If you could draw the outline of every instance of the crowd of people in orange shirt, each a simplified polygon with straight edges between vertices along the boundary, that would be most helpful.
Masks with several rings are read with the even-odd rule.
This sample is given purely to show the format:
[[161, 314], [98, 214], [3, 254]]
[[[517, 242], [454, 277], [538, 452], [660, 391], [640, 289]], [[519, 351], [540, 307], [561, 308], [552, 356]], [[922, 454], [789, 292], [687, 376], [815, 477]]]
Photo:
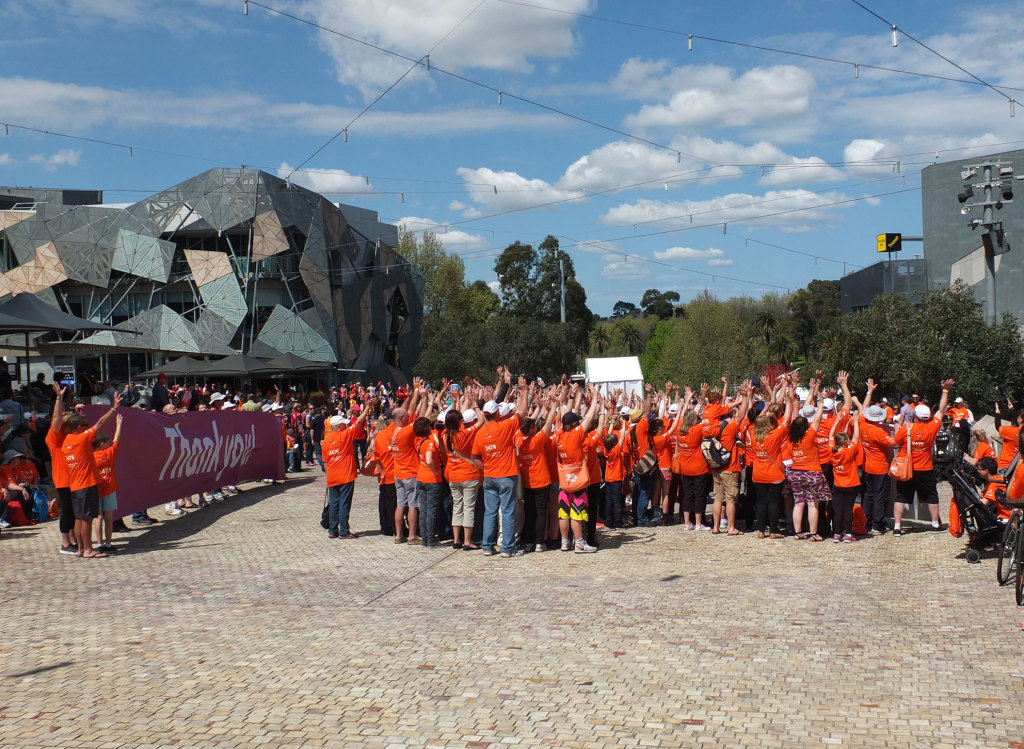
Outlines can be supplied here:
[[[563, 379], [555, 385], [516, 379], [503, 366], [493, 387], [469, 380], [463, 387], [449, 382], [435, 392], [418, 379], [401, 405], [381, 410], [373, 400], [358, 415], [358, 423], [376, 413], [370, 453], [362, 465], [353, 457], [351, 416], [331, 416], [323, 445], [331, 496], [329, 537], [356, 538], [347, 521], [357, 471], [378, 476], [381, 530], [399, 543], [436, 547], [451, 538], [453, 548], [511, 557], [553, 549], [592, 554], [598, 547], [597, 529], [681, 523], [684, 528], [731, 536], [754, 532], [758, 538], [780, 539], [789, 534], [800, 540], [854, 543], [854, 510], [865, 526], [860, 532], [905, 535], [904, 511], [915, 499], [929, 510], [932, 530], [943, 530], [932, 446], [947, 415], [955, 427], [966, 429], [974, 417], [960, 398], [950, 404], [951, 379], [940, 382], [941, 394], [934, 409], [917, 396], [907, 397], [900, 411], [873, 400], [876, 383], [866, 381], [862, 399], [851, 392], [848, 374], [840, 371], [834, 388], [826, 385], [820, 371], [802, 387], [797, 372], [781, 375], [774, 383], [746, 380], [731, 390], [724, 377], [719, 386], [681, 387], [669, 382], [659, 391], [648, 384], [643, 392], [601, 391]], [[1017, 453], [1022, 416], [1012, 425], [998, 425], [1002, 447], [996, 460], [985, 437], [969, 460], [979, 465], [979, 476], [1000, 476]], [[890, 465], [901, 454], [910, 464], [905, 480], [891, 480]], [[1024, 494], [1024, 480], [1009, 492]]]

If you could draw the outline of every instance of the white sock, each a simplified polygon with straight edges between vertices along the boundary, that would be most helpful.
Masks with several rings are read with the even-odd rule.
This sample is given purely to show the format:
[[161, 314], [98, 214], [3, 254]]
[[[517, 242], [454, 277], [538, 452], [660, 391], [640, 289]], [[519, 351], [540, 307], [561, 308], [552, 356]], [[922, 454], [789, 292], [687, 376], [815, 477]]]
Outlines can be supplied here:
[[940, 524], [939, 521], [932, 520], [932, 526], [937, 528]]
[[894, 529], [900, 529], [901, 527], [901, 523], [897, 522], [895, 523], [894, 524]]

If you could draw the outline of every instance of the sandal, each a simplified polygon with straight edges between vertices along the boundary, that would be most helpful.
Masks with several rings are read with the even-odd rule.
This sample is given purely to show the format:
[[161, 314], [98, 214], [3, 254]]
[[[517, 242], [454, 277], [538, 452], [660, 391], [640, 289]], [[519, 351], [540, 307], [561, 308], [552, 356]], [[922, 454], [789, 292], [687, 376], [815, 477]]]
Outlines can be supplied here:
[[810, 538], [813, 542], [821, 542], [824, 540], [821, 536], [817, 534], [813, 534]]
[[796, 534], [795, 537], [796, 540], [805, 540], [811, 537], [811, 533], [805, 533], [801, 532]]
[[473, 551], [478, 550], [482, 547], [469, 544], [463, 544], [461, 548], [466, 551]]
[[744, 532], [740, 531], [736, 529], [732, 529], [727, 532], [727, 535], [732, 536], [739, 536], [744, 535]]
[[720, 530], [716, 528], [712, 530], [712, 534], [714, 534], [716, 535], [720, 533]]

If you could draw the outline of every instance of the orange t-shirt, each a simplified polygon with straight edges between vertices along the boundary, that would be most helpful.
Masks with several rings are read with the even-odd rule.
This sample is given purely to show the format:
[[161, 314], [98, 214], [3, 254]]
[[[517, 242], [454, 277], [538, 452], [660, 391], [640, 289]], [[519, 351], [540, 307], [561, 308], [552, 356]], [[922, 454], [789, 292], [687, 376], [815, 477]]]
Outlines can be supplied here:
[[860, 421], [860, 433], [863, 456], [863, 468], [865, 473], [875, 475], [884, 475], [888, 474], [890, 464], [889, 451], [892, 445], [891, 437], [883, 428], [861, 416]]
[[23, 459], [21, 463], [13, 467], [13, 472], [15, 480], [19, 483], [28, 484], [37, 484], [39, 477], [38, 471], [33, 463], [27, 460]]
[[1012, 477], [1009, 485], [1007, 489], [1007, 498], [1015, 502], [1019, 501], [1024, 495], [1024, 471], [1019, 470], [1015, 470]]
[[785, 480], [785, 476], [781, 468], [783, 448], [787, 440], [786, 426], [780, 425], [769, 432], [762, 442], [758, 443], [751, 432], [751, 442], [748, 448], [748, 453], [753, 459], [752, 481], [759, 483], [779, 483]]
[[525, 487], [531, 489], [538, 489], [548, 486], [552, 483], [551, 474], [549, 470], [546, 455], [547, 445], [550, 440], [546, 433], [542, 430], [529, 438], [524, 437], [520, 449], [520, 460]]
[[473, 442], [477, 427], [466, 428], [463, 424], [451, 439], [452, 449], [447, 449], [447, 434], [442, 434], [441, 439], [448, 458], [445, 469], [445, 474], [448, 481], [453, 483], [479, 480], [481, 476], [480, 468], [459, 456], [456, 451], [469, 458], [473, 450]]
[[671, 469], [673, 456], [674, 441], [669, 433], [666, 433], [650, 438], [658, 458], [659, 467], [662, 469]]
[[832, 454], [830, 437], [829, 437], [832, 426], [837, 420], [841, 420], [836, 431], [838, 433], [845, 430], [849, 423], [849, 412], [844, 409], [837, 414], [827, 418], [822, 418], [816, 435], [817, 441], [819, 465], [822, 466], [832, 463]]
[[[933, 466], [932, 457], [932, 447], [941, 424], [937, 416], [926, 422], [916, 422], [910, 426], [912, 465], [914, 471], [924, 471], [931, 470]], [[907, 425], [902, 425], [894, 436], [893, 441], [894, 446], [898, 446], [900, 453], [905, 453], [907, 448]]]
[[704, 437], [718, 436], [721, 427], [720, 423], [723, 417], [727, 415], [729, 411], [728, 407], [721, 403], [708, 403], [705, 407], [702, 413], [701, 425]]
[[1018, 451], [1018, 442], [1019, 428], [1012, 426], [1001, 426], [998, 431], [999, 437], [1003, 440], [1002, 445], [997, 461], [999, 469], [1003, 469], [1009, 466]]
[[792, 470], [797, 470], [821, 472], [821, 466], [818, 448], [818, 433], [809, 428], [800, 441], [792, 446]]
[[381, 467], [378, 479], [380, 485], [393, 484], [395, 479], [394, 472], [394, 457], [389, 448], [390, 440], [396, 428], [394, 422], [378, 432], [373, 441], [373, 459], [379, 462]]
[[394, 461], [394, 474], [396, 479], [403, 480], [415, 478], [419, 467], [419, 462], [416, 450], [416, 438], [413, 432], [413, 426], [410, 422], [406, 427], [396, 428], [389, 441], [390, 448]]
[[587, 436], [580, 424], [567, 431], [560, 432], [555, 439], [559, 463], [563, 465], [574, 465], [584, 462], [584, 444]]
[[984, 491], [983, 498], [993, 504], [999, 518], [1006, 519], [1010, 518], [1011, 511], [996, 503], [996, 491], [1000, 489], [1006, 489], [1006, 482], [1004, 477], [997, 474], [987, 483]]
[[863, 451], [860, 443], [851, 441], [844, 447], [832, 454], [832, 460], [834, 475], [834, 485], [844, 488], [850, 488], [858, 486], [860, 482], [857, 470], [863, 459]]
[[989, 443], [983, 442], [976, 446], [973, 456], [977, 461], [984, 457], [996, 457], [993, 447]]
[[8, 465], [0, 465], [0, 487], [6, 489], [11, 483], [16, 483], [13, 468]]
[[[635, 426], [631, 427], [631, 432], [635, 433], [636, 439], [636, 457], [639, 458], [643, 456], [650, 447], [649, 435], [650, 420], [646, 418], [642, 417]], [[628, 436], [628, 449], [633, 450], [632, 436]]]
[[606, 461], [605, 472], [605, 482], [617, 482], [622, 481], [625, 477], [625, 472], [624, 459], [625, 453], [621, 440], [615, 447], [609, 450], [605, 448], [605, 457]]
[[326, 469], [326, 482], [328, 487], [336, 486], [355, 481], [357, 474], [353, 444], [354, 438], [354, 431], [348, 428], [326, 433], [321, 445], [322, 455]]
[[110, 446], [101, 450], [95, 451], [94, 456], [99, 478], [98, 485], [99, 496], [104, 497], [117, 492], [117, 486], [114, 468], [115, 459], [118, 449], [118, 442], [112, 441]]
[[584, 450], [588, 472], [590, 479], [590, 484], [601, 483], [601, 478], [600, 463], [598, 453], [598, 449], [601, 444], [601, 434], [595, 429], [587, 433], [584, 443]]
[[703, 429], [699, 422], [690, 427], [687, 432], [676, 437], [676, 442], [678, 451], [680, 474], [684, 476], [697, 476], [711, 473], [711, 469], [701, 450], [701, 442], [704, 436]]
[[98, 485], [99, 481], [92, 444], [95, 439], [95, 428], [89, 428], [84, 431], [66, 435], [61, 449], [69, 477], [69, 488], [73, 491], [84, 489]]
[[725, 426], [721, 433], [720, 441], [722, 445], [723, 449], [730, 451], [731, 455], [729, 463], [721, 471], [732, 473], [741, 471], [741, 459], [743, 452], [742, 447], [738, 445], [739, 423], [734, 419]]
[[[436, 432], [432, 432], [430, 436], [417, 438], [417, 448], [418, 468], [416, 477], [418, 484], [431, 484], [442, 483], [444, 476], [444, 457], [443, 450]], [[438, 468], [432, 469], [428, 464], [428, 454], [432, 454], [433, 461]]]
[[66, 488], [70, 485], [70, 480], [61, 449], [67, 434], [62, 431], [54, 432], [52, 428], [48, 428], [45, 441], [51, 456], [51, 472], [55, 488]]
[[473, 443], [473, 454], [481, 456], [484, 464], [483, 473], [486, 478], [504, 478], [518, 476], [519, 470], [515, 450], [515, 432], [520, 428], [520, 420], [517, 414], [503, 421], [491, 420], [478, 427]]

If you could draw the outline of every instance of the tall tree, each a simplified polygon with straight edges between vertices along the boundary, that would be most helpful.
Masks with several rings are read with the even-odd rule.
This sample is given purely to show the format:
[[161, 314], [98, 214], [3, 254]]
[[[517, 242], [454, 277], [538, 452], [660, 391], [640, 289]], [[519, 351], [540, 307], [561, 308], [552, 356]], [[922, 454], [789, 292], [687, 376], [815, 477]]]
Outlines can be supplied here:
[[788, 307], [791, 314], [792, 331], [805, 358], [811, 358], [817, 337], [821, 332], [831, 327], [842, 315], [840, 301], [840, 286], [839, 281], [812, 280], [806, 288], [797, 290], [789, 298]]
[[627, 317], [637, 310], [637, 308], [635, 304], [621, 300], [616, 302], [613, 307], [612, 318], [618, 318]]
[[641, 334], [635, 325], [628, 321], [619, 321], [616, 327], [616, 331], [620, 339], [627, 347], [630, 354], [636, 354], [640, 347], [642, 340]]
[[763, 336], [766, 345], [770, 345], [772, 336], [778, 326], [778, 320], [774, 312], [769, 309], [763, 309], [757, 313], [755, 321], [755, 329], [758, 335]]
[[657, 289], [649, 289], [643, 293], [641, 300], [641, 306], [646, 314], [655, 315], [661, 319], [667, 319], [672, 317], [674, 313], [674, 307], [673, 303], [680, 301], [680, 295], [676, 292], [672, 291], [662, 292]]

